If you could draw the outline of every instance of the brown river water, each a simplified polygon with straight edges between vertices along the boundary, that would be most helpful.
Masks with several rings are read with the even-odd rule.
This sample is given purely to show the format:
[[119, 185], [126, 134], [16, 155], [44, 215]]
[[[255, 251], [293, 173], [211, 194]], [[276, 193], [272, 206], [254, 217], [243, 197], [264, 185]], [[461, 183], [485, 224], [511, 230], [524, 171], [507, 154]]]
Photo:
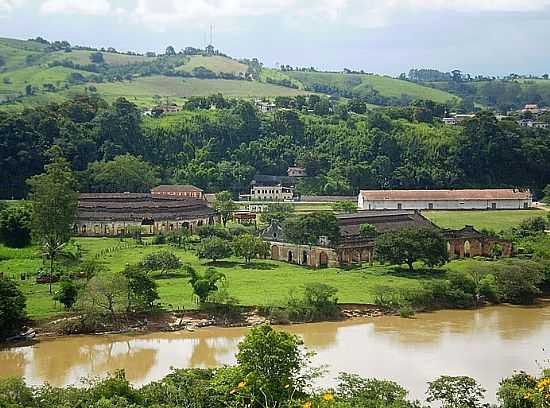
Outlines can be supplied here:
[[[442, 311], [417, 315], [413, 320], [393, 316], [280, 327], [302, 337], [306, 346], [317, 353], [314, 359], [314, 365], [327, 365], [328, 372], [317, 384], [330, 387], [339, 371], [352, 372], [363, 376], [391, 379], [406, 387], [414, 398], [423, 399], [427, 382], [441, 375], [466, 375], [474, 377], [488, 390], [487, 399], [494, 402], [499, 379], [512, 374], [514, 370], [527, 370], [535, 375], [550, 356], [550, 302], [537, 307], [496, 306], [473, 311]], [[32, 346], [0, 350], [0, 377], [23, 376], [29, 384], [49, 383], [56, 386], [79, 383], [81, 377], [100, 376], [117, 369], [125, 369], [129, 380], [137, 386], [162, 378], [171, 368], [214, 367], [234, 363], [238, 343], [247, 332], [247, 328], [204, 328], [194, 332], [156, 333], [137, 335], [99, 335], [66, 337], [43, 340]]]

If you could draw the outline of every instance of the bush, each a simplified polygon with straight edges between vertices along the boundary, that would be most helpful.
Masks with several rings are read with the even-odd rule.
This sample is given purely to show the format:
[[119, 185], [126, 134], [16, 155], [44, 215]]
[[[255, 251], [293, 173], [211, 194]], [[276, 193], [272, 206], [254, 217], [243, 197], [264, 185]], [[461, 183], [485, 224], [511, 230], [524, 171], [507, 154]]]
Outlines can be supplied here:
[[26, 318], [25, 310], [26, 300], [25, 296], [13, 281], [5, 279], [0, 279], [0, 339], [3, 339], [18, 333], [22, 326]]
[[166, 244], [166, 237], [161, 231], [159, 234], [154, 236], [152, 240], [152, 244], [155, 245], [162, 245]]
[[289, 316], [292, 320], [309, 322], [330, 319], [336, 319], [340, 317], [340, 311], [337, 304], [338, 301], [336, 297], [337, 289], [328, 285], [320, 283], [310, 283], [305, 286], [302, 299], [295, 298], [291, 295], [287, 303], [287, 309]]
[[32, 216], [31, 209], [27, 206], [13, 206], [0, 212], [0, 242], [3, 242], [6, 246], [14, 248], [22, 248], [28, 246], [31, 242], [31, 220]]
[[469, 377], [461, 376], [454, 377], [450, 376], [442, 376], [434, 381], [429, 383], [429, 387], [427, 393], [427, 401], [432, 402], [436, 401], [440, 402], [442, 408], [457, 408], [461, 407], [476, 408], [484, 406], [482, 402], [486, 390], [481, 387], [475, 380]]
[[545, 278], [544, 269], [542, 265], [532, 261], [514, 261], [499, 265], [494, 272], [496, 281], [496, 285], [498, 293], [498, 297], [503, 300], [515, 304], [532, 304], [541, 292], [541, 287]]
[[54, 299], [64, 305], [66, 309], [70, 309], [76, 301], [78, 293], [78, 288], [76, 284], [69, 278], [65, 278], [61, 280], [60, 288], [54, 296]]
[[231, 240], [232, 236], [229, 230], [217, 225], [205, 225], [197, 228], [196, 232], [202, 239], [214, 237], [217, 237], [224, 240]]
[[223, 239], [216, 236], [214, 236], [207, 238], [203, 239], [196, 249], [197, 256], [202, 259], [211, 259], [214, 261], [225, 258], [229, 257], [232, 253], [232, 249], [230, 243]]

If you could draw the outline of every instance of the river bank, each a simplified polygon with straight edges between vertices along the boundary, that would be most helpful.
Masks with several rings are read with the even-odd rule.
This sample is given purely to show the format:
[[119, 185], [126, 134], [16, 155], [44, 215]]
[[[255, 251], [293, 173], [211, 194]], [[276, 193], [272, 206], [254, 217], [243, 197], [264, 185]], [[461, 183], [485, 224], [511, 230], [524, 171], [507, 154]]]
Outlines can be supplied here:
[[[385, 315], [375, 318], [352, 318], [340, 321], [277, 326], [278, 329], [298, 335], [309, 350], [316, 353], [312, 361], [315, 366], [328, 365], [326, 374], [315, 384], [324, 387], [332, 387], [339, 372], [352, 372], [370, 378], [390, 379], [401, 384], [411, 391], [411, 398], [423, 398], [427, 383], [441, 375], [467, 375], [477, 379], [488, 391], [492, 403], [500, 379], [510, 375], [517, 369], [537, 374], [540, 368], [538, 362], [543, 363], [549, 356], [547, 350], [550, 337], [550, 302], [542, 302], [534, 306], [513, 306], [509, 305], [489, 306], [473, 310], [444, 310], [417, 314], [414, 319], [404, 319], [398, 316]], [[219, 327], [211, 326], [195, 330], [141, 332], [121, 334], [79, 335], [43, 338], [31, 347], [13, 347], [0, 351], [0, 377], [21, 376], [29, 385], [39, 385], [47, 382], [53, 386], [80, 385], [82, 378], [102, 376], [123, 368], [130, 382], [138, 387], [169, 375], [171, 368], [211, 368], [235, 364], [235, 353], [239, 343], [250, 329], [245, 327]]]
[[[0, 343], [0, 347], [17, 346], [26, 342], [39, 340], [43, 338], [55, 338], [74, 335], [91, 334], [122, 334], [188, 331], [192, 332], [198, 329], [208, 327], [228, 328], [235, 327], [241, 328], [252, 327], [262, 324], [287, 325], [297, 325], [311, 322], [288, 320], [279, 320], [267, 317], [259, 307], [239, 307], [239, 313], [230, 316], [198, 310], [178, 311], [170, 311], [147, 314], [132, 314], [119, 317], [114, 323], [104, 323], [92, 330], [87, 330], [82, 321], [85, 316], [77, 314], [60, 318], [30, 322], [25, 331], [32, 334], [15, 341]], [[341, 321], [362, 318], [371, 318], [398, 314], [394, 311], [371, 304], [339, 304], [340, 318], [325, 321]]]

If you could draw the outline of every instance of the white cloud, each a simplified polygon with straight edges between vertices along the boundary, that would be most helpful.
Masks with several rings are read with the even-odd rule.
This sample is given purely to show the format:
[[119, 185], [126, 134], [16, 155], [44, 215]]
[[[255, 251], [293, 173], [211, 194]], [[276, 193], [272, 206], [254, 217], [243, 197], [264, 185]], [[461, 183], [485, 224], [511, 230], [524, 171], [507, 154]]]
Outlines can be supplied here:
[[138, 21], [162, 30], [165, 26], [190, 25], [206, 25], [211, 22], [217, 22], [220, 26], [226, 22], [221, 19], [229, 19], [266, 16], [280, 17], [302, 23], [313, 23], [317, 24], [321, 22], [351, 24], [368, 27], [381, 26], [391, 23], [394, 19], [432, 11], [477, 12], [514, 12], [537, 11], [550, 6], [550, 0], [529, 0], [525, 1], [511, 0], [315, 0], [149, 0], [136, 0], [136, 6], [131, 16]]
[[70, 13], [86, 15], [103, 15], [109, 13], [112, 9], [111, 4], [109, 0], [48, 0], [43, 2], [40, 9], [44, 13], [52, 14], [55, 13]]
[[26, 0], [0, 0], [0, 13], [7, 13], [24, 4]]

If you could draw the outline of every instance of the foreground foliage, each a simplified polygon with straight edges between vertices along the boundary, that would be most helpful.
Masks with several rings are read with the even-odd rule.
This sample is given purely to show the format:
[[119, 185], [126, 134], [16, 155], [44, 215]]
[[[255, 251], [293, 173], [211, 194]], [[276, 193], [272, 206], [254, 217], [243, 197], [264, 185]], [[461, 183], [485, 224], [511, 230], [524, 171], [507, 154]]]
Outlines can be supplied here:
[[[354, 374], [340, 373], [336, 388], [312, 391], [312, 383], [320, 374], [319, 370], [312, 367], [310, 361], [311, 354], [304, 350], [301, 339], [292, 334], [275, 330], [269, 326], [257, 326], [238, 344], [237, 365], [214, 369], [175, 369], [162, 379], [138, 388], [131, 386], [123, 371], [115, 372], [103, 379], [87, 380], [78, 387], [57, 388], [47, 385], [29, 388], [22, 379], [15, 378], [0, 380], [0, 407], [13, 408], [95, 407], [100, 408], [226, 408], [419, 408], [430, 406], [441, 406], [451, 408], [479, 408], [489, 406], [484, 403], [485, 391], [474, 379], [462, 376], [455, 377], [443, 376], [430, 383], [426, 395], [428, 405], [408, 399], [408, 391], [393, 381], [360, 377]], [[503, 380], [498, 391], [499, 408], [546, 408], [550, 402], [550, 372], [546, 371], [537, 377], [519, 373]]]

